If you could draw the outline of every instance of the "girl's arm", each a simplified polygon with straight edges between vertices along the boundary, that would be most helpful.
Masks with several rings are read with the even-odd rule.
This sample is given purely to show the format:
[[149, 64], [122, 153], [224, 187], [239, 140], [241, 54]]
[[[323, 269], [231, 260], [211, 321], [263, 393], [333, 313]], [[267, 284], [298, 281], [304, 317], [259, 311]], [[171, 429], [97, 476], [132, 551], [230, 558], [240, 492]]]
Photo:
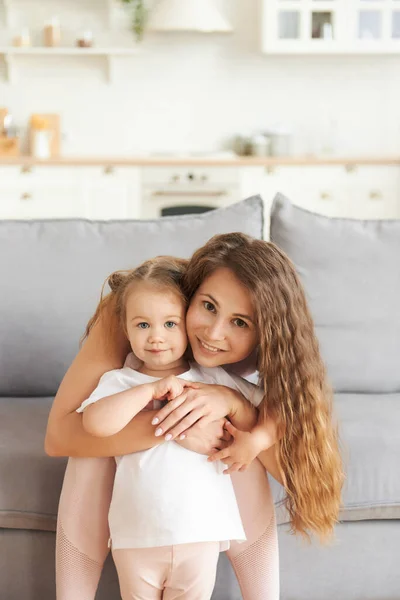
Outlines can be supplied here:
[[45, 451], [52, 456], [99, 457], [117, 456], [150, 448], [158, 444], [161, 440], [154, 436], [154, 427], [151, 423], [156, 411], [148, 411], [138, 414], [120, 433], [104, 439], [93, 437], [83, 428], [82, 416], [75, 411], [90, 395], [96, 387], [101, 377], [105, 372], [122, 367], [129, 350], [129, 346], [124, 333], [115, 326], [116, 335], [109, 337], [108, 333], [112, 326], [113, 313], [109, 310], [104, 312], [91, 331], [86, 341], [68, 370], [61, 384], [53, 403], [49, 417], [45, 442]]
[[[80, 411], [84, 410], [83, 417], [83, 426], [86, 431], [94, 436], [103, 437], [111, 436], [119, 432], [127, 426], [131, 420], [153, 400], [164, 398], [174, 398], [180, 395], [184, 388], [185, 382], [174, 376], [167, 376], [157, 381], [130, 387], [132, 381], [121, 379], [121, 374], [117, 371], [112, 371], [104, 375], [93, 395], [81, 405]], [[109, 392], [119, 388], [122, 390], [116, 393], [109, 394]]]
[[153, 399], [153, 390], [154, 386], [151, 384], [144, 384], [104, 397], [90, 404], [84, 409], [83, 416], [83, 426], [86, 431], [92, 435], [98, 437], [106, 437], [114, 435], [118, 433], [127, 426], [132, 419]]

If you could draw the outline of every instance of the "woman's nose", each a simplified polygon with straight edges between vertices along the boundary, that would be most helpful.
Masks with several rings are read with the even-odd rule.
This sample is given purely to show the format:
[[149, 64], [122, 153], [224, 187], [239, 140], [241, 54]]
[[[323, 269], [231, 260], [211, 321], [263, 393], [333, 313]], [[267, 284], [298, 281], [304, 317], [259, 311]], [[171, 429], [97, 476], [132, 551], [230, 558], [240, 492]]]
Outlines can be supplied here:
[[225, 336], [224, 331], [224, 326], [221, 320], [215, 320], [207, 327], [205, 332], [210, 342], [211, 341], [216, 341], [223, 340]]

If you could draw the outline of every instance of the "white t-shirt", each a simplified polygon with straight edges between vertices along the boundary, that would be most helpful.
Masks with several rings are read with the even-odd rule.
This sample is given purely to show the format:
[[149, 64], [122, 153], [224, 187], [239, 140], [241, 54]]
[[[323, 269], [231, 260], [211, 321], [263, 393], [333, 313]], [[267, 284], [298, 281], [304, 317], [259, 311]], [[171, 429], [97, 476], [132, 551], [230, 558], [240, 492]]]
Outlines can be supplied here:
[[[172, 440], [149, 449], [116, 458], [117, 467], [109, 516], [109, 522], [112, 545], [114, 549], [155, 547], [188, 543], [217, 541], [221, 542], [221, 551], [229, 548], [229, 540], [246, 540], [230, 476], [224, 475], [225, 464], [218, 462], [208, 463], [207, 457], [186, 449]], [[203, 368], [192, 362], [188, 371], [178, 377], [182, 379], [222, 385], [238, 390], [256, 406], [263, 399], [260, 390], [248, 382], [219, 368]], [[141, 373], [127, 366], [121, 369], [108, 372], [101, 378], [98, 386], [77, 411], [82, 412], [86, 407], [104, 397], [158, 379]]]

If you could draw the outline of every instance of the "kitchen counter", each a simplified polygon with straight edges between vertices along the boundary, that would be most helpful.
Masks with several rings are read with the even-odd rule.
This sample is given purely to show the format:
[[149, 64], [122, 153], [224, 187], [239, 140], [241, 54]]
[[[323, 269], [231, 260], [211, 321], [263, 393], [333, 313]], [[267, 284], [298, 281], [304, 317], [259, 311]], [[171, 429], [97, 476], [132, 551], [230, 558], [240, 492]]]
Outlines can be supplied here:
[[40, 160], [26, 156], [18, 157], [0, 157], [0, 166], [19, 166], [24, 167], [45, 166], [102, 167], [106, 166], [113, 167], [167, 167], [182, 166], [192, 167], [196, 166], [209, 167], [252, 167], [261, 166], [265, 167], [286, 166], [320, 166], [339, 165], [354, 166], [369, 165], [373, 166], [386, 165], [400, 166], [400, 156], [375, 157], [363, 156], [342, 157], [338, 156], [314, 157], [303, 156], [297, 157], [267, 157], [263, 158], [255, 157], [164, 157], [151, 156], [143, 157], [118, 157], [102, 156], [96, 157], [84, 156], [52, 158], [47, 160]]

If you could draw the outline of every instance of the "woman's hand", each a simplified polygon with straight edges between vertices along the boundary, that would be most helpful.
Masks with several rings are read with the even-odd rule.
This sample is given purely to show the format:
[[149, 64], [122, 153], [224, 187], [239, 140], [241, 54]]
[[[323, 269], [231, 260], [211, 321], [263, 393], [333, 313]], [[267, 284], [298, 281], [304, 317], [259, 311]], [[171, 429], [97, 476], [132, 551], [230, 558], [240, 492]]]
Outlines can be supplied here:
[[258, 437], [250, 432], [242, 431], [233, 426], [228, 420], [225, 425], [226, 430], [230, 433], [233, 439], [232, 443], [228, 445], [225, 449], [213, 453], [208, 460], [212, 462], [220, 460], [229, 467], [223, 473], [228, 474], [238, 471], [244, 472], [253, 461], [260, 453], [264, 449], [261, 445]]
[[156, 436], [166, 435], [166, 440], [174, 439], [180, 436], [190, 435], [193, 430], [192, 426], [196, 424], [196, 428], [203, 429], [212, 422], [230, 415], [233, 411], [238, 398], [242, 398], [240, 393], [224, 386], [209, 384], [187, 382], [191, 387], [184, 388], [183, 393], [170, 402], [158, 412], [152, 422], [157, 428], [155, 432]]
[[187, 449], [200, 454], [209, 456], [225, 448], [232, 439], [231, 435], [224, 426], [227, 421], [224, 419], [220, 419], [213, 422], [203, 429], [199, 430], [194, 429], [189, 437], [186, 437], [182, 440], [177, 439], [175, 442]]

